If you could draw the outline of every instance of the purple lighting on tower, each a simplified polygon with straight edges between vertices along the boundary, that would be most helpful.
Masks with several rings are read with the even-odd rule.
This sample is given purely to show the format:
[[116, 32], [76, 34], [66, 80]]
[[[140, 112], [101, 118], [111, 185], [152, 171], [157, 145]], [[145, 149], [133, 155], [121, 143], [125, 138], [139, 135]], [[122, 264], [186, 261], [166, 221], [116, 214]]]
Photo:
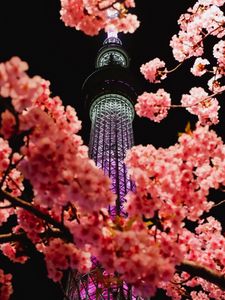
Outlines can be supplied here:
[[128, 99], [123, 96], [109, 93], [99, 97], [95, 100], [91, 107], [90, 114], [92, 124], [89, 147], [90, 151], [90, 155], [95, 161], [98, 167], [103, 169], [105, 173], [111, 178], [112, 184], [112, 191], [118, 196], [115, 205], [109, 207], [109, 212], [111, 216], [121, 215], [126, 217], [126, 213], [123, 208], [124, 198], [128, 191], [132, 189], [132, 183], [128, 177], [126, 168], [123, 161], [127, 150], [133, 146], [133, 134], [132, 123], [134, 115], [134, 110], [132, 105]]
[[140, 297], [132, 295], [132, 287], [127, 285], [125, 282], [115, 283], [109, 283], [110, 279], [104, 271], [102, 271], [104, 276], [105, 282], [104, 284], [100, 283], [96, 278], [96, 274], [93, 272], [84, 275], [73, 273], [73, 276], [70, 276], [70, 280], [69, 282], [71, 289], [67, 291], [68, 298], [71, 300], [112, 300], [144, 300]]

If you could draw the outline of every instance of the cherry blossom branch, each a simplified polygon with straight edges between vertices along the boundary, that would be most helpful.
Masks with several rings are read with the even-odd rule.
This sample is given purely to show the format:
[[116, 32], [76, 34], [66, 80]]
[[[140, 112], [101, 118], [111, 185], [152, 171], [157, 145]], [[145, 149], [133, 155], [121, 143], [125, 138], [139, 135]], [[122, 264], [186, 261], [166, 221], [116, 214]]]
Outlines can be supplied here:
[[[221, 27], [222, 27], [221, 32], [223, 29], [223, 24], [219, 24], [221, 25], [217, 25], [219, 26], [215, 28], [203, 36], [202, 39], [197, 42], [193, 45], [192, 46], [184, 43], [184, 45], [189, 46], [187, 47], [191, 46], [193, 49], [197, 47], [200, 47], [204, 40], [215, 31], [219, 29]], [[189, 58], [186, 58], [183, 62], [189, 59], [191, 57], [187, 57]]]
[[6, 234], [1, 234], [0, 237], [0, 244], [3, 243], [18, 241], [19, 241], [25, 238], [26, 237], [25, 233], [18, 233], [16, 234], [12, 233], [8, 233]]
[[12, 177], [9, 175], [8, 177], [17, 189], [22, 193], [23, 191]]
[[[0, 234], [0, 244], [3, 243], [19, 241], [26, 239], [27, 239], [27, 237], [26, 232], [23, 232], [19, 233], [12, 233]], [[41, 238], [44, 238], [49, 236], [53, 237], [57, 237], [62, 238], [64, 237], [63, 233], [59, 230], [55, 229], [50, 229], [46, 231], [39, 234]]]
[[7, 176], [11, 170], [13, 156], [14, 152], [12, 151], [9, 156], [9, 163], [8, 167], [5, 171], [3, 176], [2, 177], [2, 178], [0, 182], [0, 187], [1, 189], [3, 185], [7, 177]]
[[0, 206], [0, 209], [5, 209], [12, 208], [14, 206], [12, 204], [8, 204], [10, 205]]
[[108, 9], [114, 6], [114, 4], [118, 2], [119, 1], [115, 0], [114, 2], [104, 7], [101, 7], [101, 2], [105, 2], [103, 1], [99, 1], [97, 5], [98, 9], [101, 11], [107, 10]]
[[218, 91], [207, 97], [194, 104], [188, 105], [184, 105], [180, 104], [168, 106], [162, 106], [164, 107], [179, 108], [187, 108], [195, 106], [210, 99], [215, 96], [224, 92], [225, 91]]
[[177, 65], [177, 66], [170, 70], [167, 70], [166, 73], [171, 73], [177, 70], [183, 63], [184, 62], [182, 62]]
[[193, 262], [192, 261], [184, 260], [180, 265], [176, 267], [178, 270], [187, 272], [188, 273], [192, 276], [196, 276], [206, 280], [218, 286], [220, 289], [225, 290], [225, 277], [224, 275], [210, 269], [209, 268]]
[[50, 216], [40, 211], [36, 208], [30, 203], [25, 201], [24, 200], [17, 197], [12, 196], [11, 194], [5, 191], [1, 190], [0, 191], [0, 197], [7, 199], [10, 202], [15, 206], [20, 207], [28, 211], [36, 216], [41, 219], [46, 221], [48, 223], [59, 229], [64, 235], [66, 239], [70, 240], [68, 241], [73, 241], [72, 235], [71, 234], [69, 230], [63, 225], [59, 222], [58, 222]]
[[224, 203], [225, 203], [225, 199], [213, 205], [212, 208], [216, 207]]

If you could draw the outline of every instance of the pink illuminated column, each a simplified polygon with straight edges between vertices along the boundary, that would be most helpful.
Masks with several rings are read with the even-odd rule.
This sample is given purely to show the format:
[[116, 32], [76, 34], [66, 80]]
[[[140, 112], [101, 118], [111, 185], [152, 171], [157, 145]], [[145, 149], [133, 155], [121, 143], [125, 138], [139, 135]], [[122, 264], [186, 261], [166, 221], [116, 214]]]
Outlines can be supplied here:
[[95, 161], [98, 167], [103, 169], [105, 173], [112, 179], [112, 189], [115, 194], [117, 194], [117, 199], [115, 205], [109, 207], [109, 211], [112, 216], [119, 215], [125, 216], [126, 214], [123, 208], [124, 198], [128, 191], [132, 189], [132, 184], [128, 177], [126, 168], [123, 161], [127, 150], [133, 146], [133, 134], [132, 123], [134, 115], [134, 110], [132, 105], [128, 99], [120, 94], [110, 93], [98, 97], [91, 106], [90, 115], [92, 123], [89, 148], [90, 150], [90, 155]]

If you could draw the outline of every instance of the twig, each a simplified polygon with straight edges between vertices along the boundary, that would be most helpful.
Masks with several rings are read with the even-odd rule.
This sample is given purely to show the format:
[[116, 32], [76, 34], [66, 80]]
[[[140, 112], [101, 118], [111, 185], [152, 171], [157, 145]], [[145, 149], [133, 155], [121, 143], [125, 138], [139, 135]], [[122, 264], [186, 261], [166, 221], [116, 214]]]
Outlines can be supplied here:
[[225, 203], [225, 199], [221, 201], [220, 202], [213, 205], [212, 208], [216, 207], [224, 203]]
[[28, 211], [36, 216], [41, 219], [46, 221], [48, 223], [59, 229], [64, 235], [66, 239], [70, 240], [68, 241], [73, 241], [73, 239], [72, 235], [68, 229], [69, 228], [67, 228], [59, 222], [58, 222], [50, 216], [42, 212], [32, 205], [32, 204], [25, 201], [24, 200], [17, 197], [12, 196], [11, 194], [5, 191], [1, 190], [0, 193], [0, 197], [7, 199], [10, 202], [15, 206], [20, 207]]
[[185, 260], [178, 266], [176, 266], [177, 270], [184, 271], [188, 273], [192, 276], [196, 276], [206, 280], [214, 284], [220, 288], [220, 289], [225, 290], [225, 276], [215, 271], [197, 263], [192, 262], [192, 261]]
[[[26, 232], [22, 232], [18, 233], [12, 233], [0, 234], [0, 244], [3, 243], [18, 241], [20, 241], [24, 239], [28, 239]], [[58, 237], [62, 238], [64, 237], [62, 232], [60, 230], [54, 229], [50, 229], [43, 232], [42, 232], [39, 234], [40, 238], [45, 238], [48, 236], [54, 237]]]

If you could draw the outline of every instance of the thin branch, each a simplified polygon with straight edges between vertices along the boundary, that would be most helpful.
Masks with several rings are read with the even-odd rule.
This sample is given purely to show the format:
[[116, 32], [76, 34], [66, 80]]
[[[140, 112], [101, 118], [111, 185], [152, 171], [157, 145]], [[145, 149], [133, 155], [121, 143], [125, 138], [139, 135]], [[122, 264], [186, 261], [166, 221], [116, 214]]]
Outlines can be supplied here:
[[[197, 47], [198, 48], [202, 46], [203, 45], [203, 41], [210, 35], [221, 27], [221, 31], [219, 31], [219, 34], [222, 30], [223, 32], [223, 23], [219, 24], [221, 25], [217, 25], [219, 26], [215, 28], [206, 34], [197, 42], [193, 45], [186, 43], [182, 43], [185, 45], [189, 47], [193, 47], [191, 48], [194, 49]], [[183, 62], [190, 58], [189, 56], [188, 58], [186, 58]], [[204, 34], [203, 31], [202, 34]]]
[[[26, 234], [26, 232], [21, 232], [19, 233], [12, 233], [0, 234], [0, 244], [10, 242], [20, 241], [28, 238]], [[40, 238], [45, 238], [49, 236], [54, 237], [58, 237], [63, 238], [64, 236], [62, 232], [60, 230], [56, 229], [50, 229], [43, 232], [42, 232], [39, 234]]]
[[9, 174], [8, 177], [17, 189], [22, 193], [23, 193], [23, 191], [16, 182]]
[[216, 207], [223, 204], [224, 202], [225, 204], [225, 199], [221, 201], [220, 202], [213, 205], [212, 208]]
[[177, 65], [177, 66], [170, 70], [167, 70], [166, 73], [170, 73], [173, 72], [179, 68], [183, 63], [184, 62], [182, 62]]
[[20, 241], [26, 237], [26, 234], [24, 233], [18, 233], [16, 234], [12, 233], [8, 233], [6, 234], [0, 234], [0, 244], [10, 242]]
[[97, 8], [101, 11], [107, 10], [108, 9], [114, 6], [114, 4], [115, 4], [119, 1], [115, 0], [114, 2], [110, 4], [103, 7], [101, 7], [101, 2], [106, 2], [104, 1], [99, 1], [97, 5]]
[[181, 104], [168, 106], [162, 106], [164, 107], [179, 108], [186, 108], [193, 107], [199, 105], [199, 104], [211, 99], [213, 98], [211, 97], [213, 97], [224, 92], [225, 91], [220, 91], [213, 93], [213, 94], [206, 97], [202, 99], [198, 102], [194, 104], [189, 105], [185, 105], [187, 106]]
[[3, 176], [2, 177], [0, 184], [0, 188], [2, 188], [7, 176], [11, 170], [12, 165], [12, 161], [14, 152], [12, 150], [9, 156], [9, 163], [8, 167], [5, 171]]
[[8, 204], [10, 205], [0, 206], [0, 209], [6, 209], [13, 208], [13, 205], [12, 204]]
[[192, 276], [196, 276], [206, 280], [214, 284], [220, 288], [220, 289], [225, 290], [225, 277], [224, 275], [209, 268], [193, 262], [192, 261], [184, 260], [180, 265], [176, 267], [178, 269], [176, 270], [184, 271], [188, 273]]
[[42, 212], [36, 208], [30, 203], [25, 201], [24, 200], [17, 197], [12, 196], [11, 194], [5, 191], [1, 190], [0, 193], [0, 197], [7, 199], [10, 202], [15, 206], [20, 207], [28, 211], [36, 216], [41, 219], [52, 225], [56, 228], [57, 228], [64, 234], [65, 238], [69, 240], [69, 241], [73, 241], [72, 235], [68, 229], [63, 225], [59, 222], [58, 222], [50, 216]]

